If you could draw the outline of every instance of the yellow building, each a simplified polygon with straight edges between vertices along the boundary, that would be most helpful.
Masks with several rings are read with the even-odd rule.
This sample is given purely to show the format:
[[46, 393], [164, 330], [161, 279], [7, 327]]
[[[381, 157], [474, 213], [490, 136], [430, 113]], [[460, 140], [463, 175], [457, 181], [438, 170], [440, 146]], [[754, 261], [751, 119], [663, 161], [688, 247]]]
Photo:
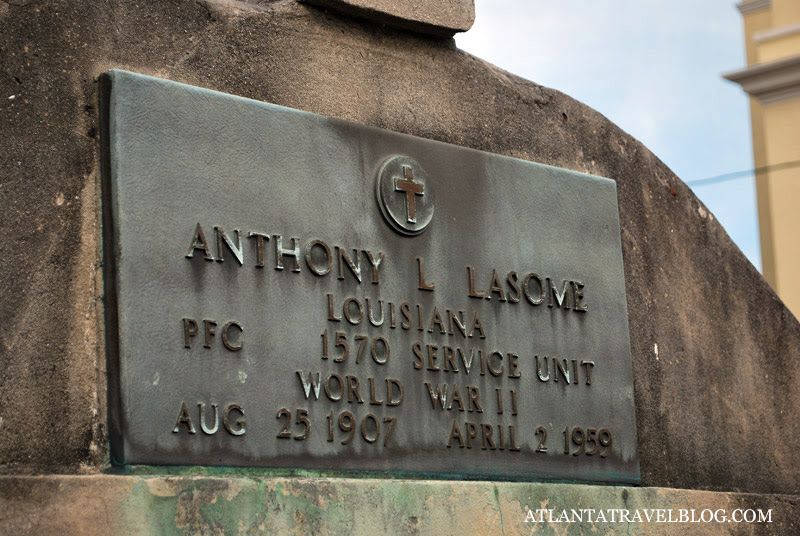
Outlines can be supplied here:
[[738, 83], [750, 96], [752, 132], [759, 219], [763, 274], [786, 304], [797, 316], [800, 312], [800, 183], [800, 0], [746, 0], [737, 6], [744, 19], [747, 67], [724, 75], [727, 79]]

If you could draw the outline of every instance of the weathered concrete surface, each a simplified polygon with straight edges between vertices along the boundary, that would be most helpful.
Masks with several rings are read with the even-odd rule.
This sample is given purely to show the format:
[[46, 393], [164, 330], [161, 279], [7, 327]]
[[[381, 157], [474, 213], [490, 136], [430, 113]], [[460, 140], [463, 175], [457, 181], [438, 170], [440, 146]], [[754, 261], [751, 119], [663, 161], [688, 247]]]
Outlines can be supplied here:
[[398, 28], [439, 36], [451, 36], [455, 33], [467, 31], [475, 21], [474, 0], [416, 0], [412, 1], [380, 0], [301, 0], [307, 3], [334, 10]]
[[[800, 502], [796, 497], [652, 488], [609, 487], [565, 484], [462, 482], [427, 482], [376, 480], [234, 477], [141, 477], [100, 475], [96, 476], [0, 477], [0, 526], [6, 534], [88, 534], [145, 535], [192, 534], [343, 534], [360, 535], [391, 534], [529, 534], [558, 535], [601, 534], [649, 535], [796, 534], [800, 528]], [[721, 522], [655, 522], [658, 512], [651, 512], [651, 521], [647, 523], [645, 509], [663, 509], [661, 520], [680, 519], [680, 509], [687, 510], [687, 519], [709, 519], [714, 511]], [[571, 510], [594, 509], [590, 523], [587, 511], [573, 522], [559, 521], [562, 509], [571, 517]], [[763, 519], [761, 523], [735, 523], [746, 515], [748, 519]], [[610, 509], [626, 509], [627, 520], [618, 513], [610, 514]], [[605, 522], [599, 520], [597, 510], [604, 510]], [[643, 522], [633, 521], [637, 509]], [[754, 514], [733, 511], [754, 509]], [[536, 512], [552, 508], [553, 513]]]
[[98, 320], [97, 123], [96, 75], [111, 68], [123, 68], [352, 121], [617, 179], [628, 298], [642, 479], [647, 486], [800, 494], [800, 326], [691, 191], [643, 146], [594, 111], [560, 93], [510, 75], [455, 49], [453, 42], [389, 30], [286, 0], [259, 6], [236, 2], [153, 1], [141, 2], [0, 1], [0, 132], [0, 249], [0, 319], [0, 472], [13, 473], [101, 471], [106, 450], [104, 361]]

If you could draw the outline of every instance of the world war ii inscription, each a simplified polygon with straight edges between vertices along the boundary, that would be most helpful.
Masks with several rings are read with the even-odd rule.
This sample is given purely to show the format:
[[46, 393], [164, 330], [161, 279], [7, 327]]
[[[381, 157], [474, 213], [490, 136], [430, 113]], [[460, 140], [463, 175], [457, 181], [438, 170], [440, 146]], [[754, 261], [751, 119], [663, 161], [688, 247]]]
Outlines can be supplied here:
[[104, 245], [111, 442], [114, 461], [120, 464], [245, 466], [367, 471], [455, 478], [520, 479], [547, 478], [637, 483], [639, 471], [624, 280], [615, 183], [610, 180], [346, 122], [123, 71], [112, 71], [102, 78], [104, 173]]

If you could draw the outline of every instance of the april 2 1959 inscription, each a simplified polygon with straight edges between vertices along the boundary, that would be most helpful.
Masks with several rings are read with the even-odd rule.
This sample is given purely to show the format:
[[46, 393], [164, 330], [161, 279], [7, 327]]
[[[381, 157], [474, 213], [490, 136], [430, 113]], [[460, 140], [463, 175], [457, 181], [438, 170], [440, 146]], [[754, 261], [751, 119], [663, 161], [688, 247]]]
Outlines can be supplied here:
[[116, 464], [221, 465], [379, 471], [456, 478], [523, 479], [538, 478], [638, 482], [639, 474], [630, 356], [615, 184], [610, 180], [336, 120], [123, 71], [111, 71], [102, 80], [104, 171], [104, 238], [111, 440]]

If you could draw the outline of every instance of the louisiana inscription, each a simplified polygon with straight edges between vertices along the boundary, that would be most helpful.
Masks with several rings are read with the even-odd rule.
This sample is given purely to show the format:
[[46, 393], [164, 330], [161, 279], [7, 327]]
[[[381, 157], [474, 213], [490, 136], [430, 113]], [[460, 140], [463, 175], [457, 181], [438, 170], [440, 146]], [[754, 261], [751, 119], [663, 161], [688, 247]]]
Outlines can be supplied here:
[[103, 201], [110, 419], [113, 459], [118, 464], [224, 465], [379, 471], [456, 478], [521, 479], [541, 478], [638, 482], [639, 472], [624, 282], [615, 183], [610, 180], [359, 125], [123, 71], [111, 71], [102, 78], [104, 189]]

